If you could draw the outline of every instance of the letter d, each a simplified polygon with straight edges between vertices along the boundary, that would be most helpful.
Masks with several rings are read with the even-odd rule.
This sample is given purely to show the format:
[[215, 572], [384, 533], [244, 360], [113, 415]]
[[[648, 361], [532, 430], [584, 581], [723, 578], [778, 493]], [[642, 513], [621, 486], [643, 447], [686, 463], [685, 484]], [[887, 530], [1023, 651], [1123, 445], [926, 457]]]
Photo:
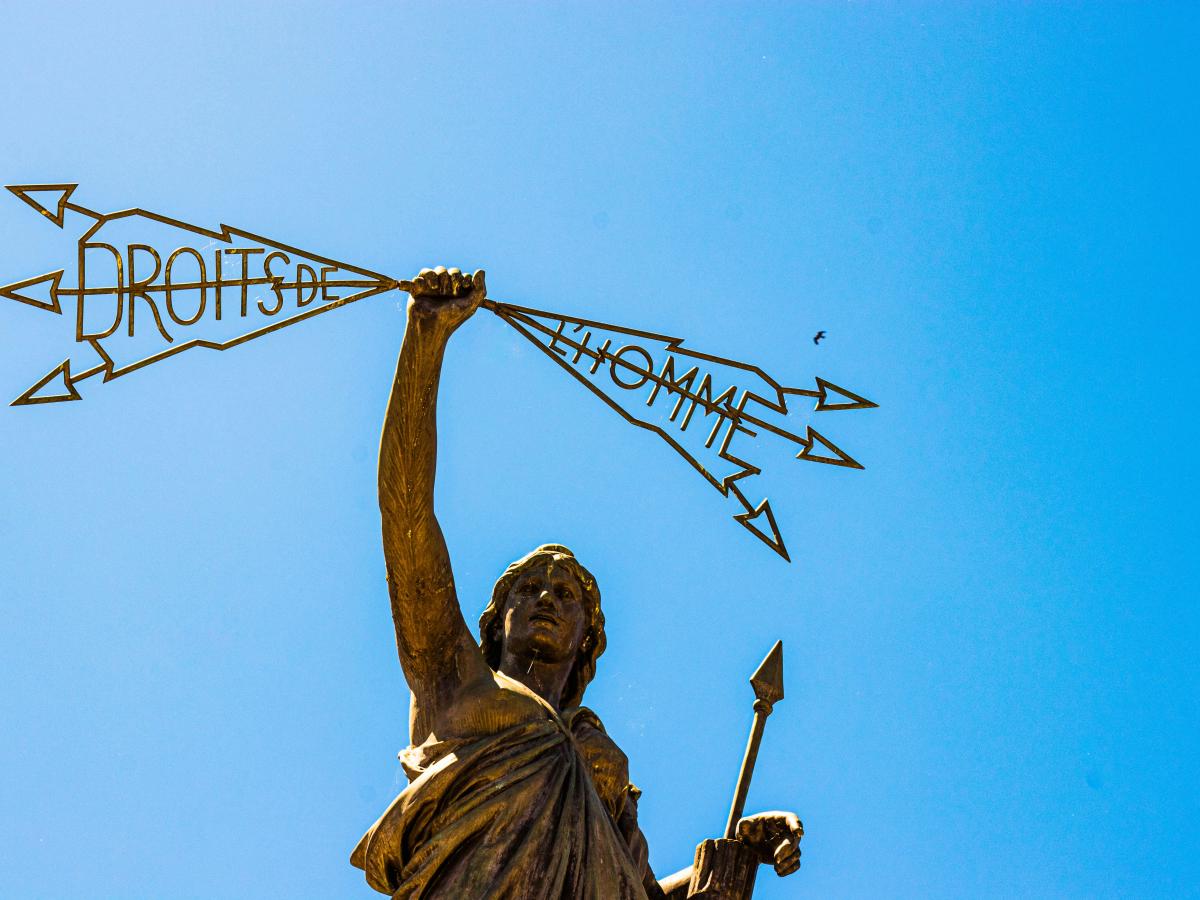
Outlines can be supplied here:
[[[79, 291], [77, 310], [76, 337], [77, 342], [100, 339], [111, 336], [122, 322], [125, 292], [122, 254], [114, 247], [105, 243], [80, 243], [78, 255]], [[112, 253], [116, 263], [116, 284], [113, 289], [117, 302], [114, 323], [105, 332], [84, 333], [85, 301], [88, 295], [84, 293], [86, 286], [85, 268], [86, 264], [86, 251], [90, 249], [105, 249]], [[106, 296], [101, 294], [96, 296]]]

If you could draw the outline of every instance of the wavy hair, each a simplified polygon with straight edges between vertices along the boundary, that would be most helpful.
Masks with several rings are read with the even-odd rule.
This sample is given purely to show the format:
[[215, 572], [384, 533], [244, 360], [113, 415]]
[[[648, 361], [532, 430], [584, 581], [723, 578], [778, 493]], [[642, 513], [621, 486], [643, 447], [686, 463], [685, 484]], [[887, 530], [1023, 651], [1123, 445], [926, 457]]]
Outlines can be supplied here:
[[539, 565], [558, 563], [567, 568], [580, 584], [587, 620], [585, 632], [579, 646], [577, 658], [564, 687], [562, 708], [578, 707], [588, 684], [595, 675], [597, 660], [606, 649], [605, 620], [601, 605], [600, 591], [592, 574], [580, 564], [571, 550], [561, 544], [545, 544], [510, 564], [494, 585], [491, 599], [479, 618], [480, 648], [488, 665], [495, 671], [501, 663], [503, 644], [503, 615], [508, 595], [513, 585], [526, 571]]

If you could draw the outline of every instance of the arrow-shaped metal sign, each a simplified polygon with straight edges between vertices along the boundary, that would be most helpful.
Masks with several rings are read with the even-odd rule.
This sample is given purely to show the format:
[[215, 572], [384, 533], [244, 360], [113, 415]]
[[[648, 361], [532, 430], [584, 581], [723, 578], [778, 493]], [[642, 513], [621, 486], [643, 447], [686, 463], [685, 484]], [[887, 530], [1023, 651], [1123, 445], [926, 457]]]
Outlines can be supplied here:
[[682, 339], [524, 307], [485, 301], [487, 306], [630, 423], [657, 434], [672, 447], [723, 496], [734, 498], [739, 508], [734, 519], [785, 559], [790, 559], [768, 498], [755, 503], [749, 494], [749, 479], [762, 475], [763, 468], [747, 459], [750, 442], [760, 437], [789, 444], [796, 460], [860, 469], [864, 467], [810, 425], [795, 427], [791, 421], [799, 416], [797, 397], [816, 399], [812, 412], [871, 408], [877, 404], [819, 377], [812, 389], [785, 387], [756, 366], [684, 348]]
[[[101, 214], [72, 201], [76, 184], [10, 185], [8, 191], [62, 229], [72, 215], [84, 226], [73, 265], [0, 287], [0, 297], [75, 320], [74, 340], [91, 356], [81, 367], [69, 356], [14, 400], [14, 406], [79, 400], [78, 384], [99, 374], [105, 383], [196, 346], [222, 351], [362, 299], [409, 286], [406, 282], [224, 225], [215, 231], [137, 208]], [[751, 442], [762, 436], [793, 459], [861, 470], [859, 462], [799, 417], [808, 413], [872, 408], [877, 404], [819, 377], [811, 388], [786, 387], [756, 366], [684, 348], [682, 339], [487, 299], [483, 304], [632, 424], [657, 434], [724, 496], [736, 500], [735, 520], [785, 559], [790, 559], [768, 498], [755, 502], [747, 486], [765, 468], [748, 460]], [[803, 411], [795, 400], [813, 398], [816, 404]]]
[[[84, 218], [86, 229], [78, 241], [74, 278], [67, 283], [64, 268], [0, 288], [0, 296], [60, 315], [66, 300], [74, 304], [75, 342], [90, 346], [99, 361], [82, 371], [74, 371], [69, 357], [14, 400], [13, 406], [82, 399], [75, 385], [98, 374], [107, 382], [193, 347], [223, 350], [397, 286], [396, 280], [225, 225], [214, 231], [139, 209], [101, 214], [70, 201], [77, 184], [8, 186], [8, 190], [61, 228], [68, 211]], [[158, 248], [173, 245], [176, 249], [165, 253]]]

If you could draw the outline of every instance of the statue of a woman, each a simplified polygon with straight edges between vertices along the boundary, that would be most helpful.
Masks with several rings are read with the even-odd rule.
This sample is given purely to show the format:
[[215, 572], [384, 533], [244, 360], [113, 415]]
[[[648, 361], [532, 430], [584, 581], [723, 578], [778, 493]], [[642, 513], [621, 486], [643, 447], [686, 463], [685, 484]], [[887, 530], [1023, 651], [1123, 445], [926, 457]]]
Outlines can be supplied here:
[[[400, 756], [410, 783], [360, 841], [352, 856], [372, 887], [399, 900], [653, 900], [687, 897], [690, 868], [658, 882], [648, 866], [648, 849], [637, 820], [638, 790], [629, 782], [627, 758], [607, 734], [596, 714], [579, 705], [605, 646], [604, 619], [597, 582], [565, 546], [546, 544], [509, 566], [496, 585], [480, 621], [480, 642], [474, 642], [459, 606], [448, 552], [434, 512], [436, 441], [435, 408], [443, 353], [451, 333], [475, 312], [486, 295], [483, 271], [471, 276], [440, 268], [421, 271], [410, 292], [408, 319], [382, 435], [379, 468], [379, 495], [387, 576], [401, 666], [412, 693], [410, 720], [411, 744]], [[737, 835], [783, 876], [798, 868], [801, 825], [793, 814], [767, 813], [742, 819]]]

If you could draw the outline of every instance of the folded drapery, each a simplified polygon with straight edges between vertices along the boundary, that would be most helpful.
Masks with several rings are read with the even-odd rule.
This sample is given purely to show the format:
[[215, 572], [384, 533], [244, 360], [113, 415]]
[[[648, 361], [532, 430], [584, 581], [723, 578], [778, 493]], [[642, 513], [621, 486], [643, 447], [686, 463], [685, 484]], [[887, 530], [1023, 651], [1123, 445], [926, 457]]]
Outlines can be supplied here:
[[[558, 715], [538, 698], [529, 721], [483, 737], [457, 741], [435, 742], [409, 748], [400, 756], [411, 782], [360, 841], [350, 861], [364, 870], [370, 886], [399, 900], [647, 900], [642, 871], [615, 824], [631, 794], [636, 802], [636, 790], [626, 780], [602, 800], [592, 777], [603, 773], [580, 744], [601, 727], [595, 714], [583, 707]], [[502, 676], [506, 688], [527, 692]]]

